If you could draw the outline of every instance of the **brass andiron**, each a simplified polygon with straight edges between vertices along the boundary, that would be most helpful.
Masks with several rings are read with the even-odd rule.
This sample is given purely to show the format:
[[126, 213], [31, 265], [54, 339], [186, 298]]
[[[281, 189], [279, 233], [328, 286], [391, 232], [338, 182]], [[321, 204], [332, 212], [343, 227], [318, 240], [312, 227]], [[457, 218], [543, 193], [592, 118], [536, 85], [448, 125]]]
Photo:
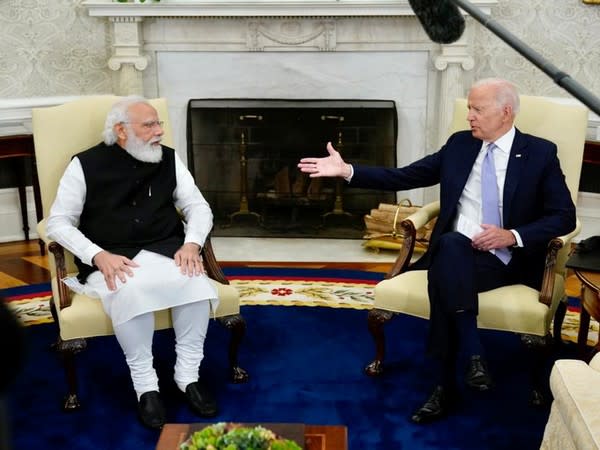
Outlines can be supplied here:
[[[231, 226], [235, 218], [239, 216], [248, 215], [256, 218], [259, 225], [262, 223], [262, 216], [256, 212], [250, 211], [248, 203], [247, 193], [248, 191], [248, 173], [246, 153], [247, 147], [245, 134], [242, 130], [239, 149], [240, 153], [240, 201], [239, 210], [229, 215], [230, 222], [228, 226]], [[262, 120], [262, 116], [250, 115], [240, 116], [240, 120], [242, 121], [246, 119], [253, 119]]]
[[[343, 180], [337, 177], [335, 184], [335, 197], [333, 210], [323, 214], [322, 219], [324, 221], [331, 216], [338, 216], [343, 215], [347, 216], [352, 217], [353, 215], [343, 209]], [[343, 155], [343, 145], [342, 134], [341, 130], [338, 134], [338, 138], [336, 148], [339, 153]], [[323, 116], [322, 119], [327, 118], [331, 118], [334, 116]], [[343, 116], [340, 116], [340, 121], [344, 120]]]

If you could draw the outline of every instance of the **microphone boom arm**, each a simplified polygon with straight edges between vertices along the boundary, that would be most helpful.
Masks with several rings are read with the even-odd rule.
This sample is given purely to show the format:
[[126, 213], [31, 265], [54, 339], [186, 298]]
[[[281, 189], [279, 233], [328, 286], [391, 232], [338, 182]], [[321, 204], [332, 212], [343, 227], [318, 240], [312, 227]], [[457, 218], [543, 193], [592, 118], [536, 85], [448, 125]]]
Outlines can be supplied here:
[[555, 83], [570, 93], [597, 114], [600, 115], [600, 99], [564, 72], [545, 59], [537, 52], [516, 37], [490, 17], [466, 0], [449, 0], [453, 3], [468, 13], [475, 19], [514, 49], [528, 60], [553, 79]]

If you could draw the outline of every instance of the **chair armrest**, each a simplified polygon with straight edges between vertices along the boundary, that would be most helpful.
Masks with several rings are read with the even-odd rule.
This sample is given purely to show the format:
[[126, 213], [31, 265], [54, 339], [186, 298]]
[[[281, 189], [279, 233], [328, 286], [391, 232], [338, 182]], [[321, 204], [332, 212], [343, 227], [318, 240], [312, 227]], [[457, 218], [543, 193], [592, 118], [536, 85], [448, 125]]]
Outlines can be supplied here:
[[561, 240], [563, 244], [563, 246], [571, 243], [572, 240], [580, 233], [582, 226], [582, 225], [579, 219], [577, 219], [576, 222], [576, 226], [574, 230], [567, 234], [559, 237], [555, 238]]
[[569, 233], [565, 235], [553, 238], [549, 243], [547, 248], [544, 273], [540, 293], [539, 301], [544, 304], [550, 306], [552, 305], [553, 295], [556, 273], [556, 266], [558, 259], [559, 252], [564, 246], [569, 246], [573, 238], [578, 235], [581, 229], [581, 222], [577, 219], [575, 229]]
[[210, 278], [223, 284], [229, 284], [229, 282], [226, 278], [221, 268], [218, 263], [212, 247], [210, 236], [208, 236], [201, 250], [201, 254], [203, 258], [207, 274]]
[[435, 201], [424, 206], [417, 211], [406, 218], [400, 224], [400, 232], [404, 241], [397, 258], [389, 272], [386, 274], [385, 278], [391, 278], [405, 271], [409, 265], [412, 257], [416, 240], [416, 231], [427, 224], [430, 221], [439, 215], [440, 207], [440, 201]]
[[56, 271], [56, 279], [58, 291], [58, 305], [61, 310], [71, 305], [71, 297], [69, 294], [69, 289], [62, 281], [67, 275], [65, 256], [65, 249], [58, 243], [48, 238], [46, 230], [46, 225], [47, 219], [44, 219], [39, 222], [36, 228], [38, 235], [46, 245], [54, 260], [54, 264]]

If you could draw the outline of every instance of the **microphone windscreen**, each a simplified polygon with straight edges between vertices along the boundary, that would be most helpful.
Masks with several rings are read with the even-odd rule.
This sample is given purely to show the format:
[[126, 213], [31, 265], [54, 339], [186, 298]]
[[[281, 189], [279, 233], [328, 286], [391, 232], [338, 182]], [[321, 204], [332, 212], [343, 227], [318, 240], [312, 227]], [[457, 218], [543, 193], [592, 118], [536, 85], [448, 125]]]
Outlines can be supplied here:
[[415, 14], [421, 23], [426, 33], [432, 41], [442, 44], [448, 44], [454, 42], [459, 39], [464, 31], [465, 25], [465, 21], [457, 6], [449, 0], [408, 0]]

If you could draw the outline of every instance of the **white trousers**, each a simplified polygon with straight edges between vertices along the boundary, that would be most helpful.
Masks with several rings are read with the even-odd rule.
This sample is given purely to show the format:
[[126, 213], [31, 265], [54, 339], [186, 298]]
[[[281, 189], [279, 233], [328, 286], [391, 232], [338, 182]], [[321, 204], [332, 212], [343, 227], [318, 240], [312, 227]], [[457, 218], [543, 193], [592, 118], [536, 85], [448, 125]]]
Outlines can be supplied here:
[[[174, 372], [174, 379], [179, 389], [185, 392], [186, 385], [199, 380], [199, 367], [204, 355], [203, 350], [211, 308], [208, 299], [176, 306], [171, 308], [172, 321], [175, 334], [175, 342], [176, 360]], [[149, 312], [137, 316], [125, 322], [114, 326], [115, 335], [123, 351], [130, 370], [131, 377], [138, 399], [144, 393], [150, 391], [158, 391], [158, 377], [153, 366], [153, 359], [152, 346], [154, 331], [154, 312]]]

